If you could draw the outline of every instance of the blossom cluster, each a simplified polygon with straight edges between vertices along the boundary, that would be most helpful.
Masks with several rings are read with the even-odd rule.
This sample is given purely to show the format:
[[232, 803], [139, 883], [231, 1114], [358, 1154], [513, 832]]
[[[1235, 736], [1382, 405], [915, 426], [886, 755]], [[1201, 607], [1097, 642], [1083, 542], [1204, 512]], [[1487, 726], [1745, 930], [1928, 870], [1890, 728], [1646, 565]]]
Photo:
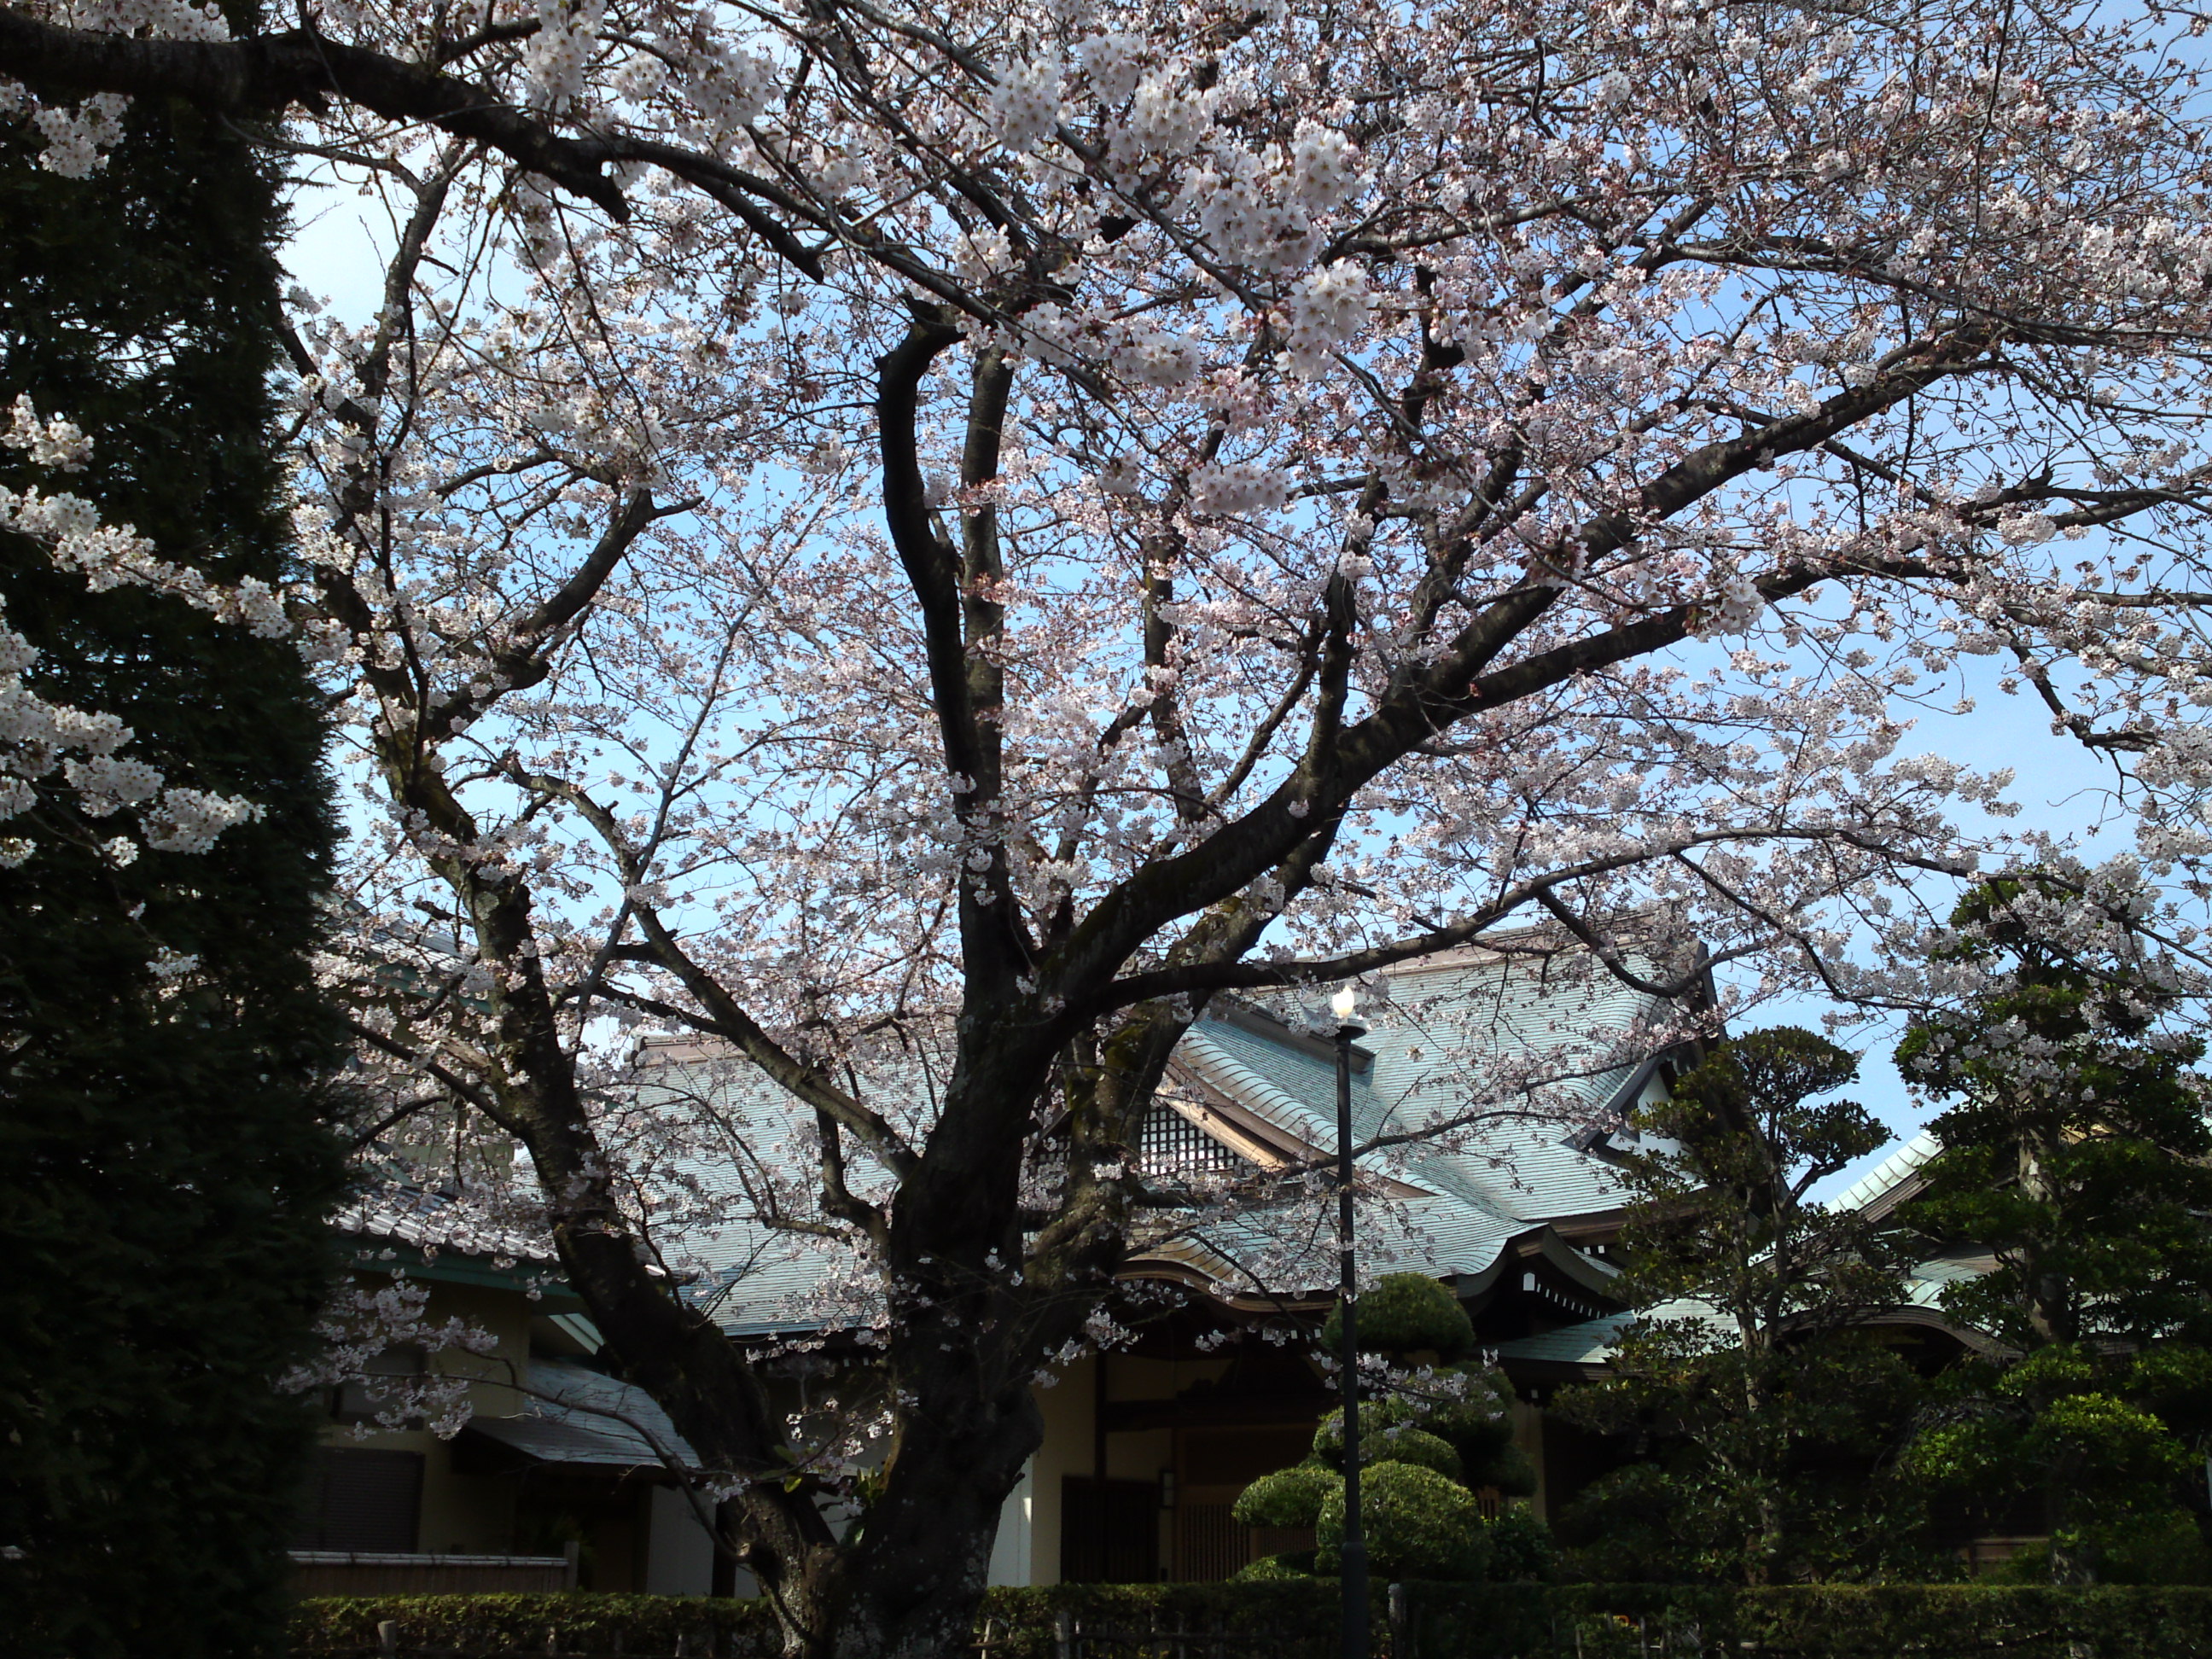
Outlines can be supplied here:
[[[0, 821], [25, 817], [43, 803], [60, 811], [55, 822], [80, 842], [94, 841], [80, 819], [105, 819], [134, 808], [143, 843], [155, 851], [203, 854], [228, 830], [261, 817], [259, 805], [213, 792], [167, 785], [163, 771], [143, 759], [119, 753], [136, 735], [118, 717], [48, 701], [27, 681], [40, 653], [0, 613]], [[94, 505], [78, 496], [0, 490], [0, 526], [43, 544], [58, 565], [82, 574], [94, 592], [129, 584], [166, 592], [264, 637], [280, 636], [289, 628], [274, 590], [252, 579], [233, 586], [215, 583], [196, 570], [159, 559], [143, 537], [101, 525]], [[76, 425], [58, 417], [41, 420], [27, 397], [18, 397], [0, 443], [24, 452], [33, 465], [61, 471], [81, 471], [92, 454], [91, 442]], [[0, 839], [0, 866], [19, 866], [37, 850], [33, 837], [13, 833]], [[119, 866], [135, 861], [138, 846], [125, 836], [111, 836], [98, 844], [103, 858]]]
[[318, 1321], [316, 1333], [322, 1346], [311, 1359], [289, 1369], [276, 1380], [280, 1390], [300, 1395], [351, 1384], [363, 1389], [369, 1410], [369, 1422], [356, 1425], [356, 1437], [378, 1428], [424, 1427], [448, 1440], [464, 1429], [473, 1413], [472, 1388], [487, 1381], [516, 1381], [496, 1367], [462, 1364], [394, 1374], [379, 1363], [395, 1351], [412, 1351], [425, 1359], [440, 1355], [489, 1358], [497, 1347], [496, 1334], [457, 1316], [434, 1322], [427, 1314], [428, 1287], [397, 1273], [382, 1284], [349, 1281], [335, 1292]]
[[267, 583], [250, 576], [235, 584], [219, 583], [198, 568], [160, 558], [151, 542], [131, 529], [103, 524], [94, 503], [72, 494], [0, 489], [0, 526], [42, 544], [56, 565], [82, 575], [95, 593], [125, 586], [146, 588], [173, 597], [226, 623], [240, 625], [257, 638], [282, 638], [291, 630], [280, 594]]
[[1287, 330], [1291, 347], [1286, 362], [1292, 373], [1316, 380], [1327, 373], [1328, 354], [1354, 339], [1369, 318], [1374, 302], [1364, 270], [1353, 259], [1340, 259], [1304, 277], [1290, 305]]
[[[187, 787], [166, 787], [164, 773], [144, 761], [117, 753], [133, 739], [133, 731], [113, 714], [88, 712], [41, 697], [25, 680], [39, 654], [23, 636], [0, 622], [0, 821], [24, 817], [42, 803], [41, 782], [59, 776], [64, 787], [52, 801], [90, 819], [103, 819], [135, 807], [143, 843], [155, 851], [202, 854], [226, 830], [261, 817], [261, 806], [237, 798]], [[18, 866], [37, 849], [28, 836], [0, 836], [0, 866]], [[103, 843], [103, 854], [112, 863], [128, 864], [137, 857], [137, 846], [126, 838], [114, 837]]]
[[990, 94], [990, 106], [1002, 146], [1012, 154], [1031, 152], [1054, 129], [1061, 118], [1061, 64], [1050, 57], [1006, 68]]
[[541, 27], [528, 40], [524, 54], [525, 68], [538, 101], [549, 107], [563, 106], [583, 89], [589, 64], [599, 48], [598, 38], [605, 10], [599, 0], [554, 0], [540, 21]]

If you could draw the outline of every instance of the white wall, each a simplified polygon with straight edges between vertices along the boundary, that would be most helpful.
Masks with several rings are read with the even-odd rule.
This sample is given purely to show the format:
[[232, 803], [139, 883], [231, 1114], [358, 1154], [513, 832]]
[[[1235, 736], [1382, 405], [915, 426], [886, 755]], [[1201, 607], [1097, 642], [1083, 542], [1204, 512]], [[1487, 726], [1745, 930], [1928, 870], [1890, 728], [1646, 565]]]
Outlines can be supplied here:
[[1032, 1488], [1036, 1464], [1033, 1458], [1003, 1505], [988, 1569], [988, 1583], [993, 1586], [1026, 1586], [1032, 1583], [1035, 1515]]
[[669, 1595], [707, 1595], [711, 1592], [714, 1560], [714, 1543], [683, 1493], [670, 1486], [654, 1486], [650, 1492], [645, 1582], [642, 1588], [646, 1593]]

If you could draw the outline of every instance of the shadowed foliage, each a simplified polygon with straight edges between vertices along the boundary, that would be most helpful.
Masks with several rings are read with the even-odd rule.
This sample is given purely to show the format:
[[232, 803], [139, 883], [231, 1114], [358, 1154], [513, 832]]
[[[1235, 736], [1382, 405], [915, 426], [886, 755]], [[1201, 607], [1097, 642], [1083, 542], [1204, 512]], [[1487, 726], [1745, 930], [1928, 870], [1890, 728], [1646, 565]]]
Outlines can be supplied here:
[[[275, 1650], [281, 1629], [284, 1541], [312, 1425], [271, 1380], [301, 1352], [331, 1268], [324, 1221], [338, 1179], [338, 1146], [317, 1121], [312, 1094], [336, 1051], [308, 972], [334, 832], [320, 757], [324, 728], [297, 651], [142, 589], [96, 592], [21, 540], [0, 538], [0, 589], [8, 623], [40, 651], [29, 681], [50, 702], [116, 714], [136, 732], [130, 750], [179, 785], [248, 799], [264, 811], [200, 854], [147, 851], [122, 864], [98, 844], [130, 827], [122, 817], [73, 821], [51, 805], [7, 823], [38, 848], [0, 885], [0, 1540], [21, 1551], [0, 1565], [0, 1644], [14, 1655], [227, 1656]], [[270, 173], [220, 119], [142, 100], [109, 166], [88, 182], [39, 171], [20, 132], [0, 152], [0, 404], [21, 395], [82, 427], [96, 446], [88, 471], [49, 478], [0, 450], [0, 483], [72, 491], [153, 539], [161, 556], [226, 581], [282, 580], [288, 555], [269, 437], [279, 219]], [[150, 964], [164, 949], [198, 963], [166, 978]]]

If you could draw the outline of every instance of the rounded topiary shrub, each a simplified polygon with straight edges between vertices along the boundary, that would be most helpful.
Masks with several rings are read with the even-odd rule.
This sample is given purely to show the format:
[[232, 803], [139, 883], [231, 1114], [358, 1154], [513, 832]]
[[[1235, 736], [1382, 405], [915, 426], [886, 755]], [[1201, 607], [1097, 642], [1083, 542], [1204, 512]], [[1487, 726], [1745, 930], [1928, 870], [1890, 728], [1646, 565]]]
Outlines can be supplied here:
[[[1362, 1407], [1364, 1462], [1393, 1460], [1424, 1464], [1472, 1486], [1494, 1486], [1514, 1496], [1534, 1489], [1518, 1484], [1533, 1473], [1513, 1445], [1510, 1384], [1494, 1372], [1455, 1368], [1451, 1371], [1423, 1373], [1440, 1385], [1370, 1401]], [[1334, 1469], [1342, 1467], [1341, 1411], [1335, 1411], [1323, 1418], [1311, 1442], [1313, 1458]], [[1391, 1448], [1409, 1431], [1449, 1447], [1456, 1464], [1430, 1452], [1395, 1452]], [[1448, 1397], [1444, 1384], [1465, 1387], [1462, 1397]]]
[[1531, 1497], [1536, 1490], [1537, 1478], [1534, 1464], [1519, 1447], [1509, 1444], [1503, 1447], [1485, 1468], [1481, 1484], [1494, 1488], [1504, 1497]]
[[[1343, 1454], [1342, 1413], [1340, 1407], [1326, 1414], [1318, 1425], [1312, 1440], [1310, 1462], [1317, 1462], [1333, 1470], [1341, 1470]], [[1372, 1405], [1363, 1403], [1363, 1415], [1373, 1410]]]
[[[1364, 1470], [1361, 1510], [1371, 1577], [1396, 1580], [1416, 1578], [1468, 1581], [1482, 1577], [1486, 1553], [1477, 1503], [1473, 1494], [1433, 1470], [1407, 1463], [1384, 1462]], [[1340, 1571], [1346, 1500], [1340, 1486], [1323, 1500], [1317, 1522], [1316, 1571], [1325, 1575]]]
[[[1401, 1462], [1431, 1468], [1457, 1483], [1468, 1484], [1467, 1462], [1450, 1442], [1431, 1431], [1419, 1414], [1391, 1409], [1401, 1402], [1385, 1400], [1363, 1407], [1362, 1466], [1387, 1462]], [[1338, 1471], [1343, 1465], [1342, 1413], [1333, 1411], [1317, 1428], [1312, 1444], [1312, 1461]]]
[[1547, 1583], [1559, 1577], [1561, 1564], [1559, 1548], [1545, 1522], [1526, 1506], [1514, 1505], [1503, 1508], [1495, 1519], [1484, 1524], [1483, 1534], [1488, 1549], [1487, 1572], [1492, 1581], [1504, 1583]]
[[1422, 1429], [1407, 1426], [1392, 1426], [1363, 1435], [1363, 1463], [1399, 1462], [1429, 1468], [1456, 1484], [1464, 1484], [1464, 1464], [1458, 1452], [1446, 1441]]
[[1310, 1578], [1314, 1574], [1315, 1552], [1304, 1551], [1269, 1555], [1259, 1558], [1241, 1569], [1232, 1576], [1234, 1581], [1244, 1583], [1293, 1581]]
[[1315, 1527], [1324, 1501], [1330, 1492], [1341, 1493], [1342, 1478], [1337, 1471], [1316, 1462], [1306, 1462], [1266, 1475], [1245, 1488], [1233, 1504], [1234, 1520], [1245, 1526], [1284, 1528]]
[[[1386, 1275], [1358, 1297], [1356, 1321], [1360, 1350], [1396, 1355], [1432, 1352], [1442, 1362], [1458, 1360], [1472, 1352], [1476, 1343], [1470, 1319], [1450, 1290], [1435, 1279], [1416, 1273]], [[1341, 1346], [1341, 1309], [1332, 1310], [1323, 1331], [1323, 1344], [1332, 1352]]]
[[1448, 1442], [1461, 1456], [1470, 1486], [1492, 1485], [1489, 1467], [1513, 1441], [1512, 1387], [1499, 1371], [1477, 1364], [1420, 1371], [1404, 1379], [1400, 1394], [1382, 1404], [1377, 1424], [1407, 1422]]

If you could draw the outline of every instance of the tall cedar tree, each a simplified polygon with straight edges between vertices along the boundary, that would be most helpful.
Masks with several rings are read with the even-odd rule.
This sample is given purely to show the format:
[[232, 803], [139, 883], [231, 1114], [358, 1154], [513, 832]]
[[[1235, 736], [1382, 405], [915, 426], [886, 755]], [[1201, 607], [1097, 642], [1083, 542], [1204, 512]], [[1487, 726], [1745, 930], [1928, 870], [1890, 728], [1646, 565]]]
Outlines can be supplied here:
[[2023, 1498], [2040, 1497], [2051, 1540], [2047, 1569], [2057, 1580], [2205, 1578], [2203, 1450], [2212, 1441], [2212, 1130], [2206, 1119], [2201, 1043], [2156, 1039], [2155, 1024], [2174, 1000], [2114, 942], [2078, 926], [2063, 887], [2031, 872], [1990, 882], [1969, 894], [1952, 919], [1962, 939], [1952, 954], [1993, 970], [1993, 987], [1956, 1016], [1916, 1024], [1899, 1049], [1899, 1066], [1946, 1103], [1929, 1126], [1944, 1147], [1905, 1219], [1935, 1245], [1986, 1248], [1990, 1270], [1947, 1288], [1946, 1310], [2008, 1344], [2010, 1357], [1966, 1366], [1950, 1377], [1907, 1466], [1989, 1517]]
[[[313, 1109], [336, 1047], [308, 970], [335, 837], [319, 709], [296, 651], [143, 590], [92, 592], [19, 539], [0, 539], [0, 591], [9, 623], [41, 652], [33, 683], [51, 701], [117, 714], [138, 734], [130, 750], [179, 785], [246, 797], [266, 810], [199, 856], [148, 851], [121, 868], [55, 820], [9, 824], [38, 840], [36, 854], [0, 875], [0, 1544], [15, 1547], [0, 1570], [9, 1651], [84, 1659], [160, 1652], [167, 1659], [274, 1650], [277, 1643], [286, 1534], [312, 1442], [308, 1419], [271, 1381], [302, 1350], [331, 1270], [325, 1219], [339, 1180], [339, 1149]], [[0, 404], [27, 392], [40, 412], [73, 418], [96, 443], [89, 471], [48, 480], [0, 450], [0, 483], [68, 489], [219, 580], [282, 579], [288, 555], [270, 439], [280, 216], [270, 171], [219, 118], [140, 100], [106, 170], [80, 181], [40, 171], [20, 126], [0, 146]], [[199, 957], [198, 971], [166, 983], [148, 968], [160, 947]]]

